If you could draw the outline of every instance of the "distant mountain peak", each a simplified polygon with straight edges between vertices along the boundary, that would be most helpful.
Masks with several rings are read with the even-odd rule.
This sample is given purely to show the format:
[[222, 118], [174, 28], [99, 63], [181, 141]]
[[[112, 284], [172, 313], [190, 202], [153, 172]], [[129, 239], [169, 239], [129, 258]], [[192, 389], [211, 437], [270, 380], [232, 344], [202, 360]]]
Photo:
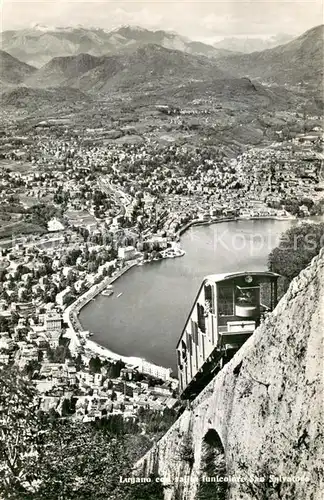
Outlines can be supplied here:
[[72, 27], [56, 27], [34, 24], [33, 28], [25, 30], [13, 30], [3, 32], [0, 36], [2, 48], [13, 56], [29, 64], [40, 67], [47, 63], [54, 57], [74, 56], [80, 53], [86, 53], [96, 56], [119, 53], [123, 51], [136, 50], [136, 48], [150, 44], [155, 44], [168, 49], [177, 50], [195, 55], [202, 55], [212, 58], [218, 58], [224, 55], [224, 51], [209, 45], [193, 41], [172, 31], [159, 29], [152, 30], [133, 24], [125, 24], [117, 26], [111, 30], [78, 26]]
[[33, 23], [31, 26], [32, 29], [37, 31], [44, 32], [54, 31], [58, 29], [58, 28], [51, 26], [44, 25], [37, 23]]
[[[172, 31], [159, 29], [151, 30], [134, 24], [125, 24], [118, 26], [111, 30], [78, 26], [72, 27], [53, 27], [35, 24], [33, 29], [4, 31], [0, 36], [1, 48], [14, 57], [30, 65], [39, 67], [43, 66], [56, 57], [67, 57], [85, 53], [95, 57], [133, 52], [140, 47], [154, 46], [157, 53], [159, 47], [170, 50], [176, 50], [199, 57], [203, 56], [213, 59], [225, 58], [241, 52], [248, 54], [282, 46], [287, 43], [287, 35], [274, 36], [267, 39], [245, 38], [240, 37], [228, 38], [227, 43], [223, 42], [216, 43], [214, 46], [204, 42], [191, 40]], [[311, 29], [302, 35], [305, 39], [313, 37], [318, 44], [317, 34], [323, 27], [319, 26]], [[251, 76], [256, 73], [246, 65]], [[268, 67], [267, 72], [272, 71], [272, 68]]]
[[141, 32], [144, 32], [151, 31], [146, 28], [141, 27], [137, 25], [127, 24], [123, 24], [116, 27], [111, 30], [108, 31], [113, 32], [115, 32], [121, 30], [125, 30]]

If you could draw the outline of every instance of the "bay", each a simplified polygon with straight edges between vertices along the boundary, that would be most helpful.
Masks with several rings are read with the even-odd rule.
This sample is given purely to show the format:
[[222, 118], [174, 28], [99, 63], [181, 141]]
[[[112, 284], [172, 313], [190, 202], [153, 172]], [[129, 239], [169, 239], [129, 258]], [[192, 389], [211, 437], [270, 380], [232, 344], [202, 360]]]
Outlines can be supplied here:
[[176, 368], [175, 347], [203, 278], [209, 274], [240, 271], [266, 270], [268, 256], [272, 248], [278, 245], [281, 234], [294, 224], [295, 220], [241, 220], [217, 224], [191, 227], [181, 238], [181, 245], [187, 254], [183, 257], [158, 261], [142, 266], [132, 268], [114, 283], [114, 294], [109, 297], [98, 295], [94, 301], [90, 301], [80, 313], [80, 320], [84, 329], [93, 332], [93, 340], [119, 354], [127, 356], [137, 356], [166, 367]]

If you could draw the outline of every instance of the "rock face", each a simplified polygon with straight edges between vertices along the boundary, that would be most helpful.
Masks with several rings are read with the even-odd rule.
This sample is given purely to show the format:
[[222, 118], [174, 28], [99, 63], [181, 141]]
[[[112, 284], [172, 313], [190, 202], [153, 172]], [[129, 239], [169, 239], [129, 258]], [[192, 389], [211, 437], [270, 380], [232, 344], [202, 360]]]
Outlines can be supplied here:
[[[323, 388], [323, 376], [322, 337], [324, 321], [324, 248], [307, 268], [292, 282], [289, 289], [276, 308], [234, 357], [203, 391], [157, 444], [136, 464], [135, 473], [143, 478], [152, 472], [165, 480], [165, 500], [225, 499], [230, 500], [278, 500], [282, 499], [319, 500], [321, 496], [321, 455], [323, 448], [323, 438], [321, 425]], [[209, 477], [226, 477], [230, 482], [213, 484], [214, 492], [209, 496], [201, 491], [211, 486], [203, 486], [202, 477], [203, 472]], [[237, 481], [233, 476], [243, 478], [242, 482]]]

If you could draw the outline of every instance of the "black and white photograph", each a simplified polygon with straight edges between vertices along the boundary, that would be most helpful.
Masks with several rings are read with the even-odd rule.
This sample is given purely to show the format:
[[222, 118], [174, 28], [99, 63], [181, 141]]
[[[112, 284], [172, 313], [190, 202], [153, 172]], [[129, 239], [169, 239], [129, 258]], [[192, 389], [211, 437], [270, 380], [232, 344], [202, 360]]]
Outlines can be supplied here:
[[0, 500], [322, 500], [324, 485], [324, 366], [323, 357], [324, 307], [324, 0], [1, 0], [0, 43]]

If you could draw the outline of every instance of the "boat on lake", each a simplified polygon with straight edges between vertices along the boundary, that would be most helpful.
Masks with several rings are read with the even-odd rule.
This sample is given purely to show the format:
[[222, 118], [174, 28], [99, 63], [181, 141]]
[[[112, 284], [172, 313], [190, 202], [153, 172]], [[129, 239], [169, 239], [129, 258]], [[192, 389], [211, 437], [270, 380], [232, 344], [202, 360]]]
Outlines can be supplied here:
[[162, 252], [161, 253], [162, 257], [165, 258], [173, 258], [180, 257], [185, 255], [185, 251], [178, 247], [172, 247], [172, 248], [165, 250]]

